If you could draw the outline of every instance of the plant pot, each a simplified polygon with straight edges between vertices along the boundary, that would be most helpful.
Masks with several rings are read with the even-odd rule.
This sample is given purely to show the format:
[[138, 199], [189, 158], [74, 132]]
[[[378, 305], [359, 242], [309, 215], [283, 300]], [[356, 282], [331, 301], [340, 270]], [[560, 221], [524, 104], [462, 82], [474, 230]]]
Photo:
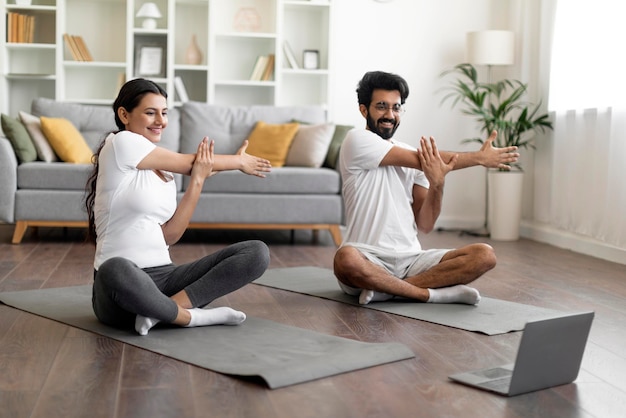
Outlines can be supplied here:
[[519, 239], [519, 234], [521, 217], [523, 186], [523, 171], [508, 171], [488, 170], [488, 225], [491, 239], [502, 241], [514, 241]]

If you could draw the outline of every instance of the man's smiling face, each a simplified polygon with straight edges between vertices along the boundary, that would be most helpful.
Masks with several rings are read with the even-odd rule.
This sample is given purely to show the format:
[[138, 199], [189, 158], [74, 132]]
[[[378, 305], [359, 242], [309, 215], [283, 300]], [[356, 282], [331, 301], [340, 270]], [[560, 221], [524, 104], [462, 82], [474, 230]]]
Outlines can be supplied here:
[[366, 119], [367, 129], [377, 134], [382, 138], [386, 140], [392, 138], [400, 123], [400, 117], [403, 110], [401, 99], [400, 92], [396, 90], [391, 91], [387, 90], [377, 89], [372, 92], [372, 99], [368, 109], [361, 105], [361, 112]]

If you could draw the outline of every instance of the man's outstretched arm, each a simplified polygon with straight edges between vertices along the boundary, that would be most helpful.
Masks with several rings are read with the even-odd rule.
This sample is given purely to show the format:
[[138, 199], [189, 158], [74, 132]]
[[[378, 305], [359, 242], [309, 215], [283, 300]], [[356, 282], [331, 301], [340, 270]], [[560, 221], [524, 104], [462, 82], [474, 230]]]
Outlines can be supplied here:
[[497, 148], [492, 145], [497, 136], [497, 132], [493, 131], [487, 140], [486, 140], [478, 151], [458, 153], [443, 151], [440, 152], [442, 158], [445, 162], [449, 162], [454, 155], [459, 155], [453, 170], [456, 170], [479, 165], [490, 168], [510, 169], [510, 164], [517, 162], [519, 155], [515, 146], [502, 148]]
[[[439, 151], [442, 159], [447, 165], [456, 154], [458, 156], [455, 164], [453, 170], [481, 165], [485, 167], [492, 168], [510, 169], [510, 164], [515, 162], [519, 159], [519, 154], [516, 147], [497, 148], [493, 147], [493, 143], [498, 133], [494, 131], [481, 147], [480, 150], [471, 152], [463, 152]], [[398, 166], [415, 168], [423, 171], [419, 156], [420, 150], [412, 151], [395, 145], [386, 155], [380, 163], [381, 166]]]

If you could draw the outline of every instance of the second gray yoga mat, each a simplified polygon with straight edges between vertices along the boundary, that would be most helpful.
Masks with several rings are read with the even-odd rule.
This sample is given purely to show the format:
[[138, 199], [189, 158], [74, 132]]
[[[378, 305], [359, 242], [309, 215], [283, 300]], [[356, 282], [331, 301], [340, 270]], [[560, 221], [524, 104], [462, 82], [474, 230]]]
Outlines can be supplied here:
[[563, 312], [530, 305], [483, 297], [478, 305], [452, 304], [439, 304], [421, 303], [408, 300], [395, 300], [384, 302], [376, 302], [365, 305], [359, 305], [357, 296], [351, 296], [342, 292], [332, 271], [327, 269], [315, 267], [296, 267], [292, 268], [271, 269], [253, 283], [266, 286], [319, 297], [358, 306], [461, 329], [492, 335], [523, 330], [526, 322], [562, 316]]
[[130, 331], [119, 330], [102, 324], [95, 318], [91, 305], [91, 286], [71, 287], [0, 293], [0, 300], [7, 305], [69, 325], [121, 341], [125, 343], [224, 374], [246, 377], [260, 377], [273, 389], [347, 372], [415, 357], [413, 352], [401, 343], [367, 343], [323, 334], [258, 318], [248, 317], [243, 324], [236, 326], [215, 326], [192, 328], [168, 327], [156, 327], [143, 337]]

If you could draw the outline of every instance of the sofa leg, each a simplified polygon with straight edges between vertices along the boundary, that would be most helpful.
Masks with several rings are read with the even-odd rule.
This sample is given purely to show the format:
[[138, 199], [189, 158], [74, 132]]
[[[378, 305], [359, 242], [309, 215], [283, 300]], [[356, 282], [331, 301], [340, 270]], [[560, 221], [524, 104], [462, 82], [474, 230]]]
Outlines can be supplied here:
[[341, 244], [343, 239], [339, 225], [330, 225], [329, 229], [334, 242], [338, 248]]
[[15, 225], [12, 241], [13, 244], [19, 244], [21, 241], [28, 227], [28, 223], [25, 221], [17, 221]]

